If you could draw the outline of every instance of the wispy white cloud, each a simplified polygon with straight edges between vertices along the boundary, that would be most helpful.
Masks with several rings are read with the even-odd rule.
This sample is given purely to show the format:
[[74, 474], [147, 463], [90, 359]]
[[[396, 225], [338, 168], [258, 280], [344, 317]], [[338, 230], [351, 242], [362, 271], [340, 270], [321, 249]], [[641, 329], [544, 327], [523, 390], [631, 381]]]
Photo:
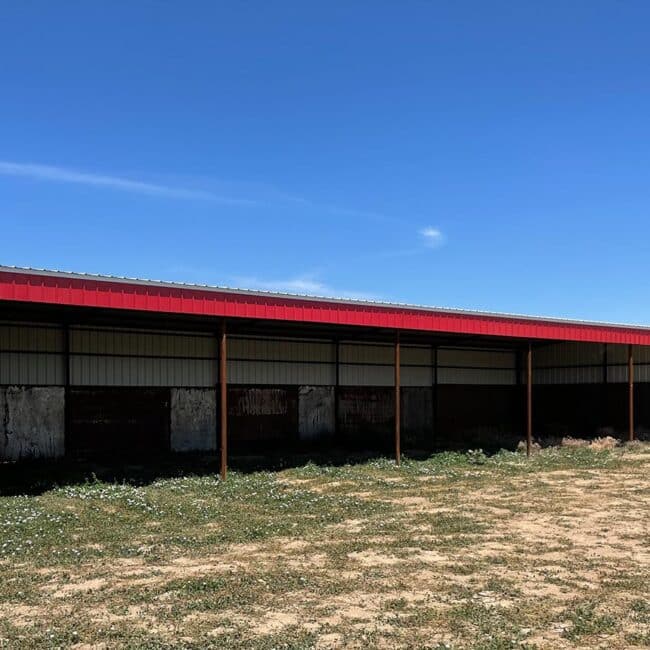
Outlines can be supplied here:
[[302, 275], [285, 279], [262, 279], [250, 276], [237, 276], [232, 279], [234, 284], [240, 288], [265, 291], [299, 294], [323, 297], [336, 297], [363, 300], [376, 300], [380, 298], [375, 294], [360, 291], [337, 289], [317, 279], [311, 275]]
[[445, 240], [443, 233], [439, 229], [432, 227], [426, 227], [420, 230], [420, 235], [424, 241], [424, 245], [429, 248], [438, 248], [444, 244]]
[[20, 163], [8, 161], [0, 161], [0, 174], [4, 175], [25, 177], [37, 180], [86, 185], [167, 198], [209, 201], [230, 205], [248, 206], [257, 205], [257, 201], [245, 198], [235, 198], [221, 195], [208, 191], [191, 189], [167, 185], [157, 184], [116, 176], [79, 171], [61, 167], [27, 163]]
[[[166, 198], [206, 201], [235, 206], [253, 206], [262, 207], [296, 205], [313, 212], [319, 212], [333, 216], [356, 218], [374, 221], [401, 224], [403, 220], [378, 212], [350, 207], [344, 207], [315, 201], [271, 188], [254, 184], [244, 183], [237, 183], [255, 198], [235, 197], [216, 191], [194, 189], [167, 184], [153, 183], [125, 177], [79, 170], [60, 166], [0, 160], [0, 175], [30, 178], [36, 180], [83, 185]], [[203, 183], [211, 183], [211, 179], [203, 179]]]

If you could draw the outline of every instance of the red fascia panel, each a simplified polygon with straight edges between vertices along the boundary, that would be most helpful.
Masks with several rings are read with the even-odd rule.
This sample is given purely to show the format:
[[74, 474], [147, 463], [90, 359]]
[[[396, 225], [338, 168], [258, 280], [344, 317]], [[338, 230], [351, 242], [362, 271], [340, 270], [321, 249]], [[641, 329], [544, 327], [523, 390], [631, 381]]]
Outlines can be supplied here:
[[1, 272], [0, 277], [0, 300], [47, 304], [236, 318], [248, 318], [394, 329], [456, 334], [481, 335], [515, 338], [576, 341], [644, 345], [650, 345], [650, 329], [555, 321], [484, 314], [462, 314], [405, 307], [350, 303], [321, 300], [247, 294], [187, 287], [176, 287], [105, 280], [34, 274], [22, 272]]

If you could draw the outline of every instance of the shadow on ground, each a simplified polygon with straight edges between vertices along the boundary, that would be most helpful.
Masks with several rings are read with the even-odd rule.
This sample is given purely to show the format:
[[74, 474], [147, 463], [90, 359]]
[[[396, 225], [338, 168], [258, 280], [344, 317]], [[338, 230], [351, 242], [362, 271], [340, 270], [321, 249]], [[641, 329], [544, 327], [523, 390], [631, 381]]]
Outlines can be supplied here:
[[[146, 485], [160, 479], [188, 476], [200, 476], [219, 475], [219, 457], [217, 453], [167, 453], [162, 454], [104, 457], [100, 459], [67, 458], [60, 460], [26, 460], [18, 462], [0, 463], [0, 496], [37, 495], [61, 486], [80, 484], [95, 480], [114, 483], [127, 483], [133, 485]], [[233, 452], [228, 459], [228, 470], [246, 473], [261, 471], [277, 471], [302, 466], [311, 463], [321, 466], [340, 466], [350, 464], [361, 464], [381, 458], [392, 460], [395, 452], [387, 445], [379, 449], [352, 449], [338, 446], [305, 450], [291, 448], [280, 451], [273, 449], [260, 449], [248, 454]], [[469, 446], [466, 439], [455, 444], [451, 439], [445, 447], [427, 448], [405, 448], [402, 456], [417, 460], [422, 460], [442, 451], [466, 451], [470, 449], [480, 449], [490, 456], [502, 449], [514, 450], [521, 441], [519, 437], [498, 440], [472, 440], [475, 444]], [[549, 438], [540, 441], [543, 446], [553, 446], [561, 444], [561, 439]]]
[[[79, 484], [94, 480], [135, 485], [147, 485], [159, 479], [187, 476], [200, 476], [217, 475], [219, 471], [219, 457], [215, 454], [177, 453], [144, 457], [140, 456], [93, 459], [33, 460], [0, 464], [0, 496], [37, 495], [61, 486]], [[233, 455], [228, 460], [228, 470], [246, 473], [260, 471], [278, 471], [311, 463], [323, 466], [339, 466], [347, 464], [359, 464], [380, 458], [390, 458], [391, 454], [380, 451], [353, 451], [337, 449], [326, 452], [310, 453], [278, 453], [270, 452], [253, 455]], [[426, 458], [431, 452], [409, 452], [410, 458]]]

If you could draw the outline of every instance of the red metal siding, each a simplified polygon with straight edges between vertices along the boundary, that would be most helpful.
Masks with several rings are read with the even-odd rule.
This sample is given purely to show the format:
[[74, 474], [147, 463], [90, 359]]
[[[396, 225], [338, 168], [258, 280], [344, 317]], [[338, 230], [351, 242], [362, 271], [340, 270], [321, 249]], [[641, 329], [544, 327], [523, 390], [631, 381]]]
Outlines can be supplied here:
[[650, 345], [650, 329], [539, 320], [480, 314], [454, 314], [412, 308], [312, 300], [274, 296], [250, 295], [182, 287], [171, 287], [96, 279], [32, 274], [28, 272], [4, 272], [0, 272], [0, 300], [7, 300], [62, 305], [95, 307], [169, 313], [235, 317], [253, 317], [262, 319], [361, 326], [396, 329], [533, 339], [565, 340], [642, 345]]

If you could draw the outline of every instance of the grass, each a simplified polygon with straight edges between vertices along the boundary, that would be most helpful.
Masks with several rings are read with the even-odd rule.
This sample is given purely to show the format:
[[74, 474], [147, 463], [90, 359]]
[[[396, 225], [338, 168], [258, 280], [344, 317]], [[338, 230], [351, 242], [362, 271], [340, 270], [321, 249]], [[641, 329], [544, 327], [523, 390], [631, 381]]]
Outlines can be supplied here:
[[649, 547], [647, 523], [650, 512], [650, 445], [600, 451], [587, 448], [548, 449], [528, 459], [518, 453], [441, 453], [422, 460], [406, 459], [399, 468], [386, 458], [333, 466], [310, 463], [278, 471], [233, 472], [225, 483], [200, 465], [173, 472], [149, 470], [147, 475], [103, 471], [95, 475], [77, 466], [68, 475], [59, 468], [25, 467], [19, 482], [5, 483], [0, 502], [0, 647], [35, 648], [73, 647], [192, 648], [501, 648], [646, 647], [650, 638]]

